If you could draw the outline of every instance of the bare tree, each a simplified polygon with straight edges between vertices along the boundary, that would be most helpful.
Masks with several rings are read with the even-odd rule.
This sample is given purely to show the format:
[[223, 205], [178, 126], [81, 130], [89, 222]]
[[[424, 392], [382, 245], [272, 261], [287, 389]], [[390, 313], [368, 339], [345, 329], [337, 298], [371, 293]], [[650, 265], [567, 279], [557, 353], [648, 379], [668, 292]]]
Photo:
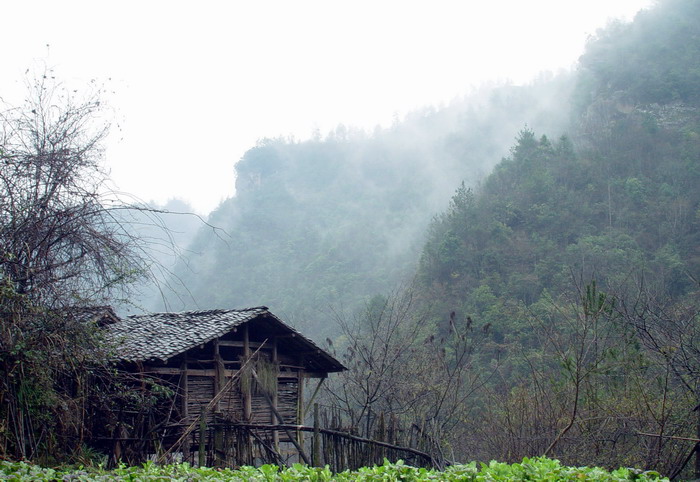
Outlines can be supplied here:
[[0, 163], [0, 245], [2, 277], [13, 284], [17, 292], [44, 306], [74, 304], [81, 298], [109, 295], [143, 273], [138, 244], [114, 214], [126, 208], [107, 187], [107, 176], [102, 167], [102, 144], [109, 127], [100, 119], [101, 105], [98, 97], [78, 102], [44, 75], [31, 86], [31, 96], [22, 107], [5, 109], [0, 115]]
[[61, 437], [69, 434], [77, 445], [81, 442], [88, 372], [104, 360], [97, 332], [80, 317], [73, 316], [76, 307], [94, 306], [124, 294], [130, 283], [147, 272], [146, 250], [142, 243], [130, 233], [119, 213], [131, 209], [107, 188], [107, 176], [102, 167], [102, 145], [109, 127], [102, 117], [99, 95], [79, 101], [73, 93], [57, 84], [48, 72], [29, 84], [29, 97], [21, 107], [4, 106], [0, 115], [0, 456], [34, 457], [41, 453], [70, 449]]
[[[641, 278], [634, 291], [628, 290], [621, 294], [617, 310], [621, 317], [636, 331], [638, 338], [654, 359], [673, 376], [673, 380], [685, 393], [690, 402], [685, 404], [685, 413], [681, 414], [682, 422], [674, 427], [663, 417], [656, 427], [657, 433], [645, 435], [655, 437], [659, 452], [671, 441], [685, 439], [690, 445], [690, 453], [695, 453], [695, 463], [694, 472], [695, 478], [700, 477], [700, 409], [700, 307], [697, 302], [699, 293], [695, 291], [682, 298], [659, 295], [662, 291]], [[690, 454], [684, 462], [677, 465], [676, 477], [690, 459]], [[664, 408], [669, 402], [665, 396], [660, 402]], [[687, 422], [695, 418], [694, 431], [693, 424]]]
[[[535, 344], [522, 346], [520, 354], [510, 353], [511, 361], [520, 359], [522, 370], [518, 379], [504, 380], [502, 387], [494, 385], [482, 416], [484, 421], [482, 439], [489, 450], [488, 457], [516, 460], [535, 455], [555, 456], [570, 464], [589, 463], [614, 466], [624, 464], [671, 472], [679, 457], [677, 438], [685, 435], [674, 421], [681, 413], [687, 399], [672, 382], [669, 367], [655, 361], [639, 344], [638, 336], [625, 321], [624, 308], [626, 299], [621, 292], [616, 296], [600, 291], [594, 281], [585, 283], [580, 278], [572, 280], [571, 289], [556, 298], [546, 298], [527, 309]], [[665, 438], [643, 438], [639, 433], [658, 431]]]
[[336, 316], [342, 332], [339, 342], [340, 357], [349, 370], [340, 374], [333, 383], [327, 387], [327, 396], [332, 406], [339, 408], [348, 417], [351, 428], [368, 437], [374, 436], [384, 417], [393, 416], [410, 426], [424, 437], [433, 453], [452, 447], [459, 436], [452, 429], [465, 423], [472, 407], [467, 402], [488, 377], [481, 371], [474, 369], [473, 362], [482, 342], [488, 335], [488, 327], [476, 328], [469, 317], [459, 321], [454, 311], [446, 316], [447, 332], [444, 336], [440, 335], [427, 310], [418, 303], [413, 289], [409, 286], [386, 297], [378, 296], [369, 302], [363, 312], [350, 321], [342, 315]]

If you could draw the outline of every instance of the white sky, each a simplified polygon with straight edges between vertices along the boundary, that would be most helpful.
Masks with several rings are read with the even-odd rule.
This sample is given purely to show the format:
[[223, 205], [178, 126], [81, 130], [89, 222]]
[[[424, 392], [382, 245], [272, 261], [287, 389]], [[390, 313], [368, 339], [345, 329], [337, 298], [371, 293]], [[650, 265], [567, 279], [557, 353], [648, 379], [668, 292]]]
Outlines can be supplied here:
[[509, 80], [518, 83], [526, 82], [542, 71], [571, 67], [582, 52], [587, 37], [612, 18], [630, 19], [641, 8], [650, 6], [651, 0], [429, 0], [423, 1], [399, 0], [326, 0], [130, 1], [0, 0], [0, 97], [17, 101], [25, 71], [42, 62], [54, 68], [58, 77], [71, 85], [85, 85], [94, 78], [116, 92], [108, 98], [122, 130], [113, 129], [106, 156], [117, 187], [147, 201], [163, 202], [176, 196], [191, 203], [199, 213], [207, 213], [234, 191], [233, 165], [259, 138], [292, 135], [304, 140], [317, 128], [323, 135], [340, 123], [370, 129], [416, 108], [448, 102], [484, 82]]

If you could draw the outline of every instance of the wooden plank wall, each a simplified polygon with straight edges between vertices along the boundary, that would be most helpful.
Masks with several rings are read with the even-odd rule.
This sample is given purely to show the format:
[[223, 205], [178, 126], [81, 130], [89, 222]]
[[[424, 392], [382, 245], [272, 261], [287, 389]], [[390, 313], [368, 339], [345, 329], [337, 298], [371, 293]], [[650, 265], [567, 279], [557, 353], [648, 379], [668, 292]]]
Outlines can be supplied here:
[[[186, 384], [181, 385], [187, 392], [187, 416], [184, 422], [190, 423], [199, 416], [202, 407], [206, 407], [215, 395], [215, 376], [211, 375], [188, 375]], [[296, 373], [278, 377], [277, 404], [277, 409], [283, 417], [285, 423], [297, 423], [298, 381]], [[234, 381], [223, 396], [219, 404], [219, 413], [230, 420], [243, 421], [243, 399], [239, 383]], [[273, 421], [272, 411], [263, 394], [253, 394], [251, 401], [252, 415], [251, 420], [256, 422], [269, 423]], [[225, 384], [238, 372], [226, 370]], [[207, 423], [213, 422], [213, 413], [207, 413]]]

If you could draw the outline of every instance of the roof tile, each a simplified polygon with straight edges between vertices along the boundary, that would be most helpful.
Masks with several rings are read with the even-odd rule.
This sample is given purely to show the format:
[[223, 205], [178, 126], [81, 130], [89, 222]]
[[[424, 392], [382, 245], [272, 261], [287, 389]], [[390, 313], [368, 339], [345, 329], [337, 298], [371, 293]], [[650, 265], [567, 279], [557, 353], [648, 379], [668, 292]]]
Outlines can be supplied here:
[[165, 361], [194, 347], [223, 336], [237, 327], [262, 315], [271, 320], [284, 332], [295, 334], [286, 342], [291, 346], [307, 353], [304, 363], [307, 369], [312, 371], [331, 372], [341, 371], [346, 369], [340, 362], [312, 341], [268, 311], [267, 307], [256, 307], [247, 309], [194, 311], [173, 313], [156, 313], [131, 316], [105, 326], [107, 338], [115, 344], [117, 359], [129, 362], [139, 362], [151, 360]]
[[108, 337], [117, 344], [118, 358], [124, 361], [143, 361], [151, 359], [159, 359], [164, 361], [195, 346], [206, 343], [229, 332], [243, 323], [269, 311], [265, 307], [237, 310], [215, 310], [172, 313], [156, 313], [130, 316], [117, 323], [106, 326]]

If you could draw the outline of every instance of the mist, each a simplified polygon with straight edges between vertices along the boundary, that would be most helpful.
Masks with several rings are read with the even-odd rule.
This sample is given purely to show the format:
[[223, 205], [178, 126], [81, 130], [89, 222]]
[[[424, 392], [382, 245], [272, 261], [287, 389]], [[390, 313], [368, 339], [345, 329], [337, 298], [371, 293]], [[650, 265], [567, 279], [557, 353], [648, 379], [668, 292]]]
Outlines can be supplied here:
[[571, 113], [560, 99], [569, 97], [573, 84], [571, 73], [544, 74], [525, 87], [507, 83], [485, 85], [445, 105], [415, 109], [388, 127], [369, 130], [343, 125], [305, 140], [284, 137], [260, 140], [235, 165], [236, 195], [222, 203], [207, 219], [218, 231], [202, 225], [173, 267], [166, 295], [151, 297], [146, 304], [153, 310], [180, 310], [212, 307], [229, 308], [266, 305], [302, 329], [325, 337], [335, 335], [335, 328], [326, 322], [327, 313], [339, 307], [352, 310], [361, 307], [371, 296], [389, 291], [413, 275], [431, 219], [446, 208], [456, 189], [462, 184], [474, 188], [508, 152], [521, 128], [532, 127], [557, 135], [563, 135]]

